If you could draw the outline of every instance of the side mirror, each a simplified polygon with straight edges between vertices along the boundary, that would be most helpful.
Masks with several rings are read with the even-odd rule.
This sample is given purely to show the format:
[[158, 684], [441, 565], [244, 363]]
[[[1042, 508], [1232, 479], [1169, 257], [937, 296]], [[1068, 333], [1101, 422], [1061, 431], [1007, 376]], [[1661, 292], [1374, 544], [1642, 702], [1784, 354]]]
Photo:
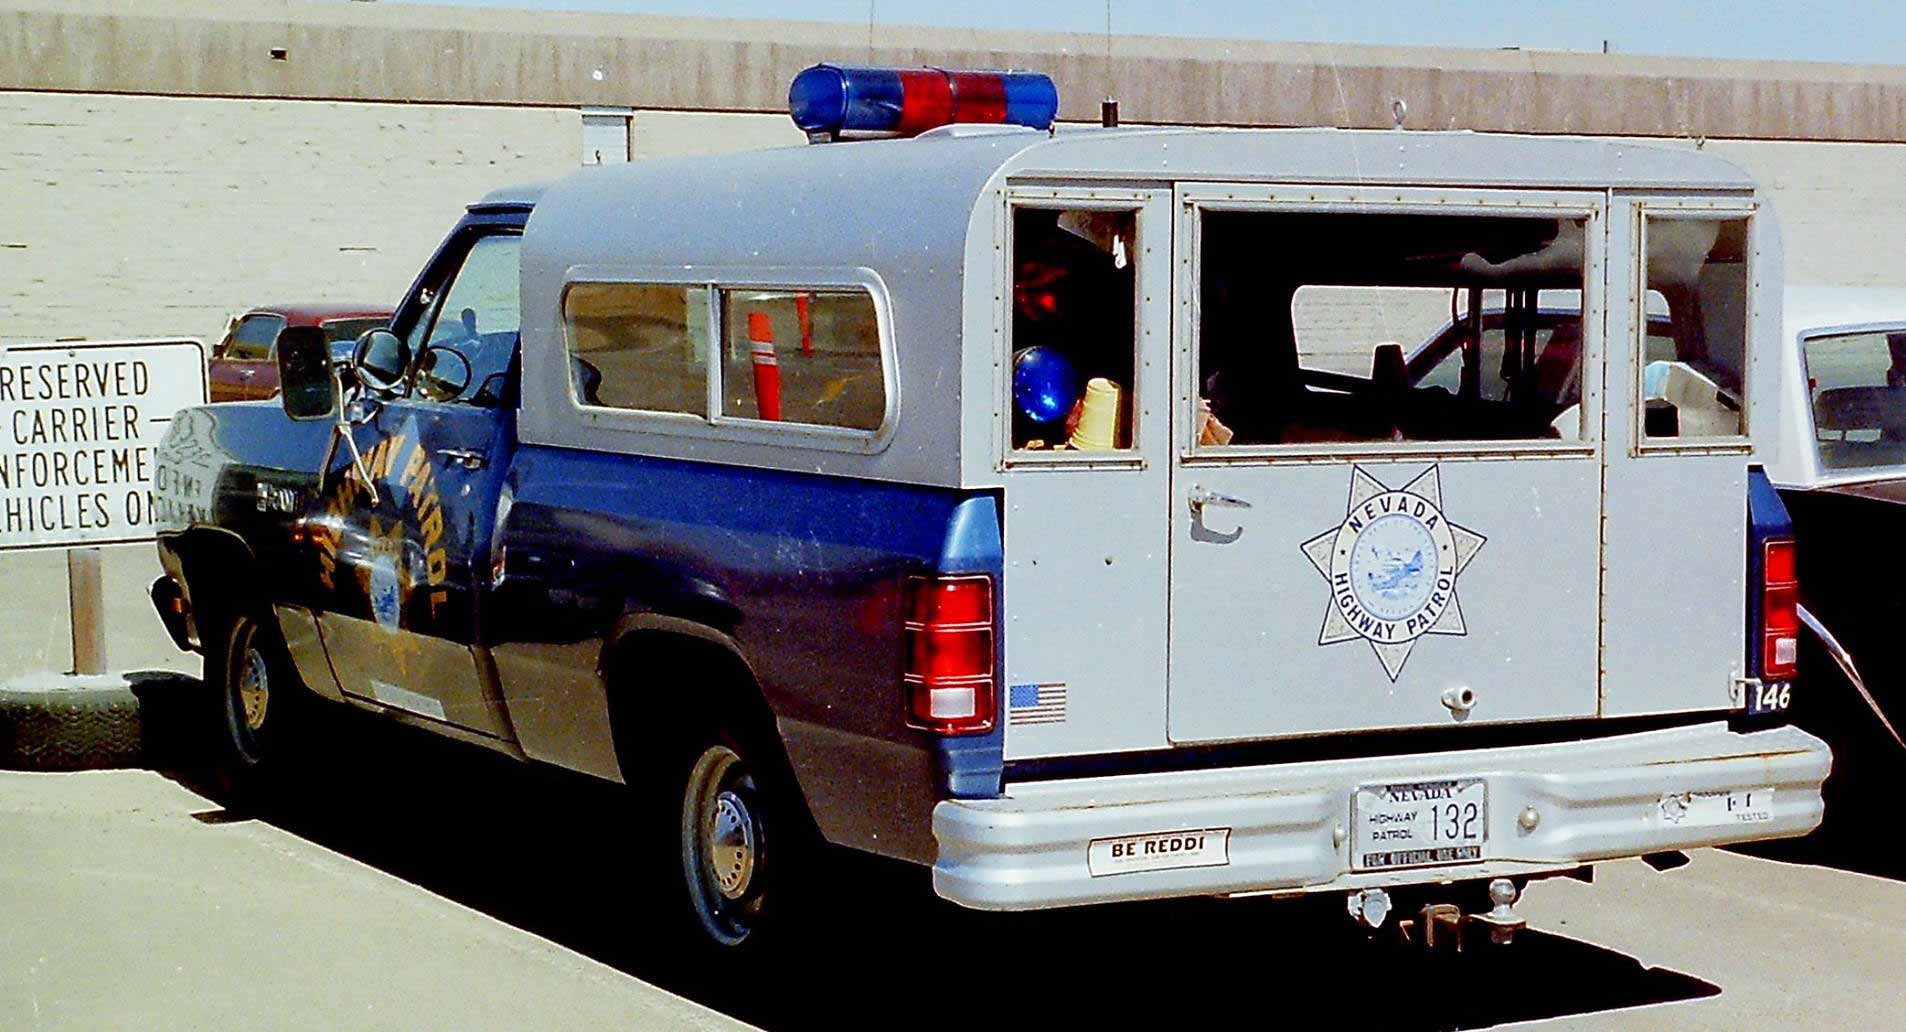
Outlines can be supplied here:
[[351, 364], [360, 382], [373, 389], [381, 391], [392, 391], [402, 386], [410, 364], [411, 356], [408, 344], [387, 329], [372, 329], [359, 337], [354, 350]]
[[281, 333], [276, 349], [282, 407], [292, 420], [309, 420], [329, 418], [336, 412], [339, 401], [337, 386], [332, 373], [329, 346], [321, 332], [313, 328], [308, 333], [298, 332], [299, 328], [292, 328]]
[[472, 369], [468, 359], [456, 349], [438, 346], [425, 348], [417, 372], [414, 386], [419, 395], [431, 401], [450, 401], [460, 397], [470, 384]]

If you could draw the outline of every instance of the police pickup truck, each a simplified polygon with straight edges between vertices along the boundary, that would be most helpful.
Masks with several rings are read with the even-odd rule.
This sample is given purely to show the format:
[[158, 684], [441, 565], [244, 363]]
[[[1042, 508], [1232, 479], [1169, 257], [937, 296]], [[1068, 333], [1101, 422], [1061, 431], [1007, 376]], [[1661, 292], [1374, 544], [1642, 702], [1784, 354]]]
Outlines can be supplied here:
[[[584, 169], [549, 186], [502, 190], [471, 205], [396, 310], [339, 371], [319, 349], [285, 349], [281, 403], [214, 404], [179, 415], [158, 455], [164, 573], [153, 596], [177, 642], [204, 653], [235, 770], [267, 771], [309, 694], [667, 799], [649, 829], [682, 857], [673, 887], [699, 934], [723, 946], [753, 942], [799, 885], [797, 857], [831, 843], [931, 867], [936, 892], [967, 907], [1009, 910], [1188, 895], [1337, 893], [1372, 927], [1396, 904], [1487, 891], [1506, 930], [1522, 883], [1619, 857], [1806, 833], [1820, 822], [1829, 750], [1785, 721], [1796, 634], [1790, 523], [1752, 455], [1777, 425], [1781, 255], [1775, 220], [1749, 177], [1711, 154], [1629, 143], [1452, 132], [1051, 127], [1058, 97], [1043, 76], [822, 67], [801, 73], [790, 97], [810, 146]], [[1467, 327], [1447, 376], [1412, 383], [1401, 346], [1448, 322]], [[1672, 338], [1644, 385], [1644, 334]], [[1542, 294], [1568, 292], [1575, 317], [1542, 316]]]

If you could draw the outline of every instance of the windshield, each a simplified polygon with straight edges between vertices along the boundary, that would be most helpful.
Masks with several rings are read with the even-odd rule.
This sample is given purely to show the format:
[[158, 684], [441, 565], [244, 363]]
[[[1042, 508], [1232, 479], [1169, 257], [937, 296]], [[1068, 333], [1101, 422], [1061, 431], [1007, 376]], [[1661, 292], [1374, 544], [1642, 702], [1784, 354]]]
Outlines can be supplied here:
[[1822, 466], [1829, 469], [1906, 465], [1906, 330], [1874, 331], [1809, 337], [1803, 344], [1818, 449]]

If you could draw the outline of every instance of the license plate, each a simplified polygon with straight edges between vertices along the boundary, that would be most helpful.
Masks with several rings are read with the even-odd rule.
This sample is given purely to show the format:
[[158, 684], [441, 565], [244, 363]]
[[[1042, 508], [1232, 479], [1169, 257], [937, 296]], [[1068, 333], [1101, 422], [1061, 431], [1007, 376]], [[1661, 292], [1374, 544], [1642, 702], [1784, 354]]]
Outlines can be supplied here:
[[1364, 785], [1357, 790], [1353, 804], [1352, 868], [1365, 870], [1481, 861], [1488, 825], [1486, 783], [1479, 779]]

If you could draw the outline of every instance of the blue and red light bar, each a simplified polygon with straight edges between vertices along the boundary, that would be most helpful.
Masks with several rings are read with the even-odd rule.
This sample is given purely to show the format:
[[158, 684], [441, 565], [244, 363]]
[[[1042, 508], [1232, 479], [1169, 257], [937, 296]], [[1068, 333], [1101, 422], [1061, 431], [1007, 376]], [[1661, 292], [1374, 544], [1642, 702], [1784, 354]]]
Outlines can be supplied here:
[[854, 67], [820, 64], [805, 69], [792, 80], [789, 92], [790, 115], [797, 126], [812, 136], [875, 135], [910, 136], [944, 125], [959, 123], [1010, 124], [1042, 130], [1050, 128], [1059, 107], [1056, 86], [1050, 78], [1038, 73]]

